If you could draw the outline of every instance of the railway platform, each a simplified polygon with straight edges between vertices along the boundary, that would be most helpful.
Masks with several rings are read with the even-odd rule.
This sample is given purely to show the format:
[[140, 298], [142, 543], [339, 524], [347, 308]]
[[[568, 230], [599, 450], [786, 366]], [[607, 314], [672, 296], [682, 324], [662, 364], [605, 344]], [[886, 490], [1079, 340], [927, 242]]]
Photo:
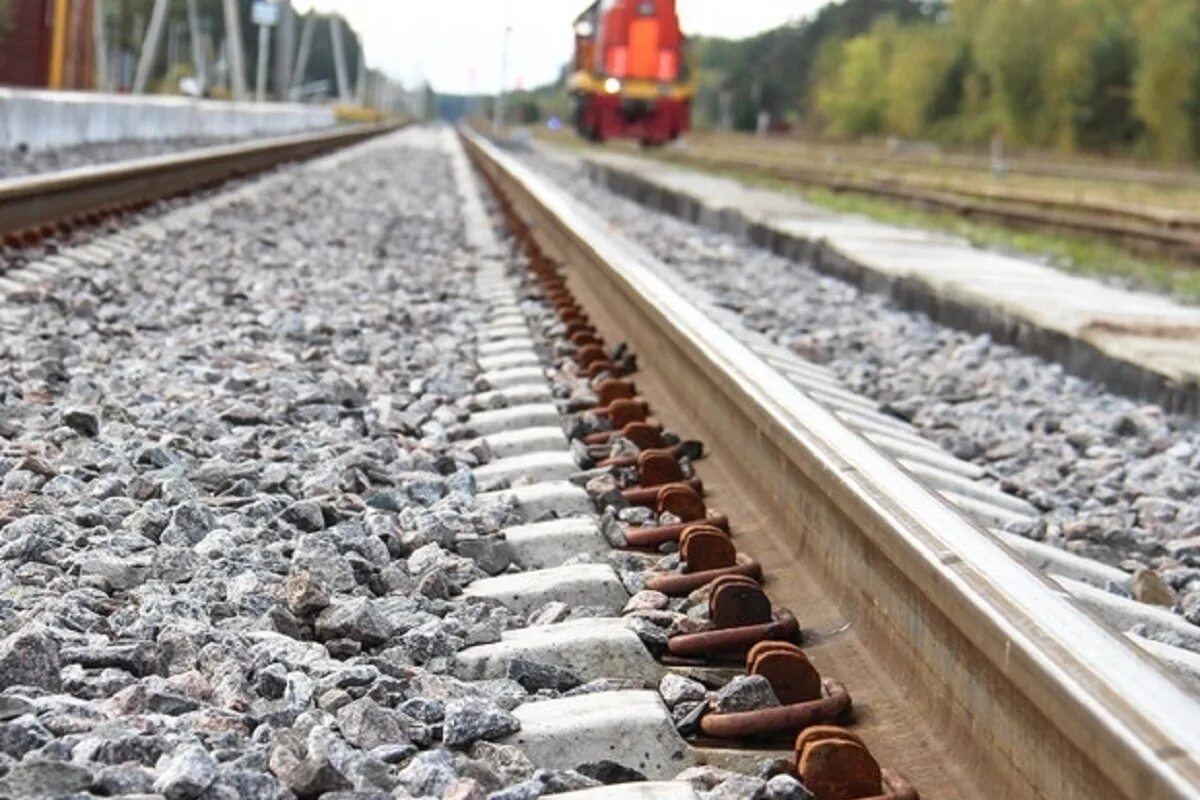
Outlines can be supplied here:
[[687, 168], [622, 154], [589, 153], [585, 159], [591, 178], [614, 191], [709, 228], [743, 236], [781, 255], [808, 262], [820, 271], [846, 279], [867, 290], [889, 294], [900, 307], [920, 311], [951, 326], [992, 335], [997, 340], [1058, 363], [1073, 374], [1102, 382], [1117, 392], [1154, 402], [1169, 411], [1200, 414], [1200, 308], [1183, 306], [1161, 295], [1115, 287], [1096, 280], [1069, 274], [1034, 260], [977, 248], [958, 236], [889, 224], [822, 209], [794, 196]]

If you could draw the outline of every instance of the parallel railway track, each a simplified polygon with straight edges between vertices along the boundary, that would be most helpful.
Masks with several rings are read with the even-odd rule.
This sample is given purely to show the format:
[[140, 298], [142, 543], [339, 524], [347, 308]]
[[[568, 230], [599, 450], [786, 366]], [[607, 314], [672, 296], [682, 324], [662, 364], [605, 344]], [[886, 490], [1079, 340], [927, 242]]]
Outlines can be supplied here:
[[1002, 193], [956, 187], [933, 187], [890, 176], [859, 176], [840, 169], [800, 163], [766, 154], [740, 154], [700, 149], [696, 152], [664, 153], [665, 160], [704, 169], [722, 171], [830, 190], [897, 201], [977, 220], [993, 222], [1026, 230], [1064, 232], [1078, 235], [1103, 237], [1139, 254], [1167, 257], [1192, 266], [1200, 260], [1200, 221], [1194, 216], [1151, 211], [1129, 206], [1078, 201], [1023, 192]]
[[1200, 732], [1193, 723], [1200, 711], [1195, 698], [1116, 633], [1087, 614], [1064, 590], [1023, 566], [1016, 554], [940, 499], [692, 305], [645, 253], [612, 236], [604, 224], [490, 143], [467, 133], [466, 144], [476, 164], [502, 197], [542, 276], [541, 292], [561, 313], [580, 308], [604, 341], [628, 341], [643, 367], [630, 377], [656, 417], [704, 441], [710, 454], [695, 467], [708, 505], [726, 516], [736, 549], [761, 565], [773, 605], [794, 611], [818, 671], [840, 679], [854, 696], [857, 731], [880, 761], [907, 776], [923, 797], [1170, 798], [1200, 797]]
[[392, 124], [358, 125], [195, 150], [175, 154], [79, 168], [39, 175], [0, 180], [0, 242], [10, 247], [23, 247], [81, 226], [93, 225], [108, 216], [140, 208], [154, 202], [205, 189], [232, 179], [261, 172], [287, 162], [311, 158], [394, 129]]

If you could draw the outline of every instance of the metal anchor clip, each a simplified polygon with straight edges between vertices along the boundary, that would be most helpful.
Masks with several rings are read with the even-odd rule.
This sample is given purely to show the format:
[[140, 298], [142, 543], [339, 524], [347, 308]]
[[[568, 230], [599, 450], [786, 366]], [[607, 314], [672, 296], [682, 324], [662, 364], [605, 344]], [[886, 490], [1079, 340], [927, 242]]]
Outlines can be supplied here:
[[748, 652], [755, 645], [764, 641], [797, 641], [800, 637], [800, 629], [796, 618], [787, 610], [773, 611], [769, 599], [757, 581], [744, 575], [725, 575], [714, 580], [709, 588], [709, 613], [713, 629], [676, 635], [669, 638], [668, 651], [673, 656], [684, 658], [726, 658]]
[[737, 552], [728, 533], [714, 526], [702, 525], [693, 525], [683, 531], [679, 539], [683, 571], [679, 573], [657, 574], [647, 577], [645, 588], [662, 592], [670, 596], [682, 596], [702, 587], [722, 576], [737, 575], [760, 581], [762, 576], [761, 564]]
[[842, 727], [819, 725], [808, 728], [799, 734], [794, 745], [796, 775], [817, 800], [919, 800], [918, 794], [909, 781], [893, 770], [881, 768], [860, 737]]
[[745, 738], [797, 732], [814, 725], [835, 720], [849, 713], [852, 702], [848, 692], [840, 682], [830, 679], [822, 679], [803, 651], [794, 644], [785, 641], [767, 640], [756, 644], [747, 652], [746, 669], [748, 675], [760, 675], [767, 679], [780, 702], [780, 706], [743, 712], [709, 713], [700, 718], [700, 729], [703, 734], [719, 738]]
[[588, 434], [583, 439], [584, 444], [590, 446], [606, 446], [614, 436], [618, 434], [634, 443], [640, 449], [651, 449], [660, 448], [666, 445], [662, 427], [658, 423], [643, 420], [629, 422], [619, 428]]
[[653, 506], [657, 514], [670, 513], [681, 522], [653, 527], [631, 527], [626, 530], [626, 543], [629, 548], [656, 548], [664, 543], [679, 541], [687, 528], [700, 524], [728, 532], [728, 521], [725, 516], [707, 509], [697, 489], [687, 484], [668, 484], [657, 488]]
[[622, 490], [622, 494], [631, 505], [651, 506], [657, 503], [659, 487], [667, 485], [688, 485], [700, 495], [703, 491], [703, 485], [699, 478], [685, 475], [682, 467], [671, 450], [643, 450], [633, 459], [639, 485]]

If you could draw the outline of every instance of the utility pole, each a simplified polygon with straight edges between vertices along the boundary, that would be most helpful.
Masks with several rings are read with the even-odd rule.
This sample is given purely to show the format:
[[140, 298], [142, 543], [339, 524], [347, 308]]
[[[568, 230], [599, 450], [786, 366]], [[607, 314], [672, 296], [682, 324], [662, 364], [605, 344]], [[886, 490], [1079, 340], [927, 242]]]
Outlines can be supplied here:
[[494, 107], [493, 122], [493, 129], [497, 134], [505, 127], [505, 93], [507, 81], [508, 55], [509, 40], [512, 29], [511, 25], [506, 25], [503, 35], [500, 74], [500, 86]]
[[290, 82], [290, 95], [293, 100], [298, 99], [302, 90], [308, 61], [309, 60], [317, 16], [316, 12], [309, 12], [305, 17], [304, 26], [302, 30], [299, 48], [292, 76]]
[[223, 0], [225, 23], [226, 44], [231, 78], [231, 91], [234, 99], [238, 101], [245, 101], [247, 92], [245, 77], [244, 58], [240, 21], [237, 5], [237, 0]]
[[290, 93], [296, 38], [296, 16], [291, 0], [278, 0], [280, 19], [275, 34], [275, 58], [274, 69], [276, 85], [275, 97], [279, 100], [286, 100]]
[[330, 32], [334, 56], [336, 77], [339, 99], [347, 104], [351, 100], [346, 59], [342, 35], [341, 18], [336, 14], [332, 14], [329, 19]]
[[256, 75], [256, 102], [262, 103], [267, 100], [266, 94], [270, 61], [271, 37], [272, 29], [278, 25], [280, 12], [280, 6], [273, 0], [255, 0], [252, 9], [252, 20], [259, 27], [258, 42], [258, 57]]
[[200, 24], [197, 0], [187, 0], [187, 14], [190, 40], [194, 65], [200, 97], [207, 95], [208, 73]]
[[105, 0], [94, 0], [93, 15], [93, 43], [95, 62], [95, 84], [98, 91], [110, 91], [108, 63], [108, 52], [105, 33]]
[[48, 80], [48, 89], [63, 89], [67, 38], [68, 10], [68, 0], [54, 0], [53, 11], [53, 23]]
[[360, 107], [365, 107], [366, 103], [367, 85], [367, 75], [364, 54], [360, 51], [358, 64], [355, 95], [355, 104]]
[[[132, 90], [133, 94], [143, 94], [160, 45], [168, 8], [169, 0], [156, 0], [143, 42], [141, 51], [137, 65]], [[60, 3], [67, 0], [59, 0]]]

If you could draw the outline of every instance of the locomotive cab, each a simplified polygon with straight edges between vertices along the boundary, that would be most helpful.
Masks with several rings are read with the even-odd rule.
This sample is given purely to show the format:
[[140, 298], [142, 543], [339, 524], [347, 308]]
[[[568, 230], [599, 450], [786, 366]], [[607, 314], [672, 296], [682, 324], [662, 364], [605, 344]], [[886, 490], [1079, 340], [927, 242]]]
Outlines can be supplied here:
[[674, 0], [597, 0], [575, 20], [575, 50], [570, 81], [573, 123], [581, 136], [596, 141], [619, 137], [639, 139], [644, 145], [658, 145], [673, 140], [690, 128], [690, 102], [694, 93], [685, 59], [685, 40], [680, 29]]

